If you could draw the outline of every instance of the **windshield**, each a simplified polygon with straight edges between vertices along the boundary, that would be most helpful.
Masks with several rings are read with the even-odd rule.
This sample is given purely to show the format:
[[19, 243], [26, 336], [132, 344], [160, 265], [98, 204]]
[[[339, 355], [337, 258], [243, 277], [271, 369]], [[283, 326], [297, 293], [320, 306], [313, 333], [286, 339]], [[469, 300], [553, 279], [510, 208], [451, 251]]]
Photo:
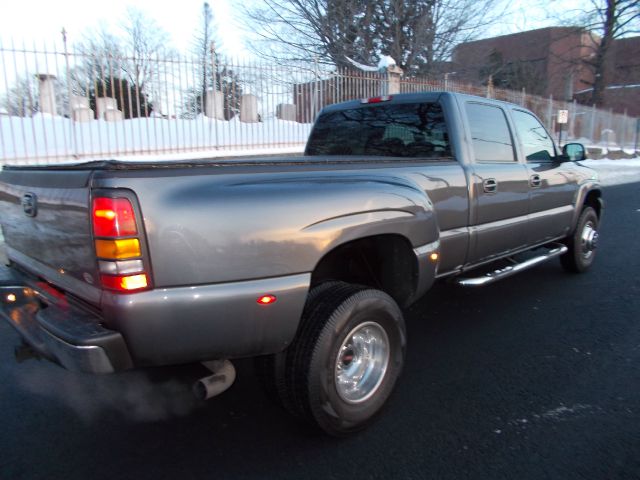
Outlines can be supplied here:
[[306, 155], [357, 155], [399, 157], [424, 157], [437, 159], [452, 156], [442, 107], [436, 103], [411, 103], [413, 104], [368, 105], [352, 109], [326, 113], [319, 117], [313, 129], [307, 145]]

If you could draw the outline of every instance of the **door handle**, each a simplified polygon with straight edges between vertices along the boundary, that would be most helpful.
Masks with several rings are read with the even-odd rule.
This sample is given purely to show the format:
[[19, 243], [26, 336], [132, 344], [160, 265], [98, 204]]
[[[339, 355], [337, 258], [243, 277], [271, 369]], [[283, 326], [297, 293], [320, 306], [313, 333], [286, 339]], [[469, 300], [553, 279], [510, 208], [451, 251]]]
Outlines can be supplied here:
[[536, 188], [540, 187], [541, 185], [541, 179], [539, 175], [535, 174], [530, 177], [530, 186]]
[[483, 188], [485, 193], [496, 193], [498, 185], [497, 181], [493, 178], [488, 178], [483, 181]]

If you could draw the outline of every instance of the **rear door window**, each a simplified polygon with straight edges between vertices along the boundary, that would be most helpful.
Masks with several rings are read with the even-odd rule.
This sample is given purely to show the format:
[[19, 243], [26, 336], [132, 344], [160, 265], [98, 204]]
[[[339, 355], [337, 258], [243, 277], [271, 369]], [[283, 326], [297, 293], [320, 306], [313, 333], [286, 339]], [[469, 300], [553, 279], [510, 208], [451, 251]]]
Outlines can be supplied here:
[[476, 162], [514, 162], [515, 158], [512, 138], [504, 111], [500, 108], [492, 105], [469, 102], [465, 105], [471, 133]]
[[452, 156], [444, 115], [441, 106], [436, 103], [410, 103], [412, 104], [368, 105], [356, 108], [323, 114], [316, 121], [307, 145], [306, 155], [359, 155], [393, 157], [421, 157], [438, 159]]

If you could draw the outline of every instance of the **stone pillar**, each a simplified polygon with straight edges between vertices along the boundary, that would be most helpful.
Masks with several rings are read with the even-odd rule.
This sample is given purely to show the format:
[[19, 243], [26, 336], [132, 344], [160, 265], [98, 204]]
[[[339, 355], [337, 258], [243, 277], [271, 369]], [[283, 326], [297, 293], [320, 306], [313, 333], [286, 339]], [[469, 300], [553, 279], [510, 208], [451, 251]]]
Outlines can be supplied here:
[[40, 112], [53, 115], [57, 115], [55, 88], [54, 82], [56, 78], [55, 75], [49, 74], [37, 74], [36, 77], [39, 81], [39, 90]]
[[222, 91], [216, 91], [212, 89], [208, 89], [207, 93], [205, 105], [205, 114], [207, 117], [216, 119], [220, 120], [224, 120], [224, 99]]
[[108, 122], [113, 122], [122, 121], [123, 119], [123, 114], [124, 113], [119, 110], [115, 109], [109, 109], [104, 112], [104, 120]]
[[[96, 99], [96, 107], [98, 119], [106, 119], [106, 113], [109, 111], [119, 111], [117, 105], [117, 100], [113, 98], [109, 97], [100, 97]], [[110, 116], [113, 118], [113, 115]]]
[[258, 122], [258, 117], [257, 96], [250, 94], [245, 94], [241, 96], [240, 103], [240, 121], [246, 123], [253, 123]]
[[94, 120], [94, 111], [89, 108], [77, 108], [72, 111], [72, 120], [78, 122], [88, 122]]
[[400, 80], [403, 73], [402, 69], [396, 65], [391, 65], [387, 67], [388, 86], [387, 93], [389, 95], [400, 94]]
[[85, 97], [76, 95], [72, 95], [70, 99], [70, 109], [73, 110], [79, 108], [90, 108], [89, 99]]
[[77, 122], [86, 122], [90, 121], [94, 119], [94, 113], [90, 106], [89, 99], [85, 97], [74, 95], [72, 95], [70, 99], [70, 108], [72, 119]]
[[281, 120], [290, 121], [296, 121], [296, 104], [280, 104], [276, 106], [276, 117]]

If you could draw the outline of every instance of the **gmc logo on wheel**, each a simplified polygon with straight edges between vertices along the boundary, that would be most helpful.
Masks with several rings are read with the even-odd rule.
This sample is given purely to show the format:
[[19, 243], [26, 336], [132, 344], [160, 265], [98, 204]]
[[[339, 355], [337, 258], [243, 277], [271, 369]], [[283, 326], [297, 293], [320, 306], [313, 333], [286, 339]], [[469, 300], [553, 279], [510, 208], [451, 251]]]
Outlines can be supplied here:
[[27, 193], [23, 195], [21, 202], [23, 210], [26, 215], [31, 217], [35, 217], [37, 213], [37, 196], [33, 193]]

